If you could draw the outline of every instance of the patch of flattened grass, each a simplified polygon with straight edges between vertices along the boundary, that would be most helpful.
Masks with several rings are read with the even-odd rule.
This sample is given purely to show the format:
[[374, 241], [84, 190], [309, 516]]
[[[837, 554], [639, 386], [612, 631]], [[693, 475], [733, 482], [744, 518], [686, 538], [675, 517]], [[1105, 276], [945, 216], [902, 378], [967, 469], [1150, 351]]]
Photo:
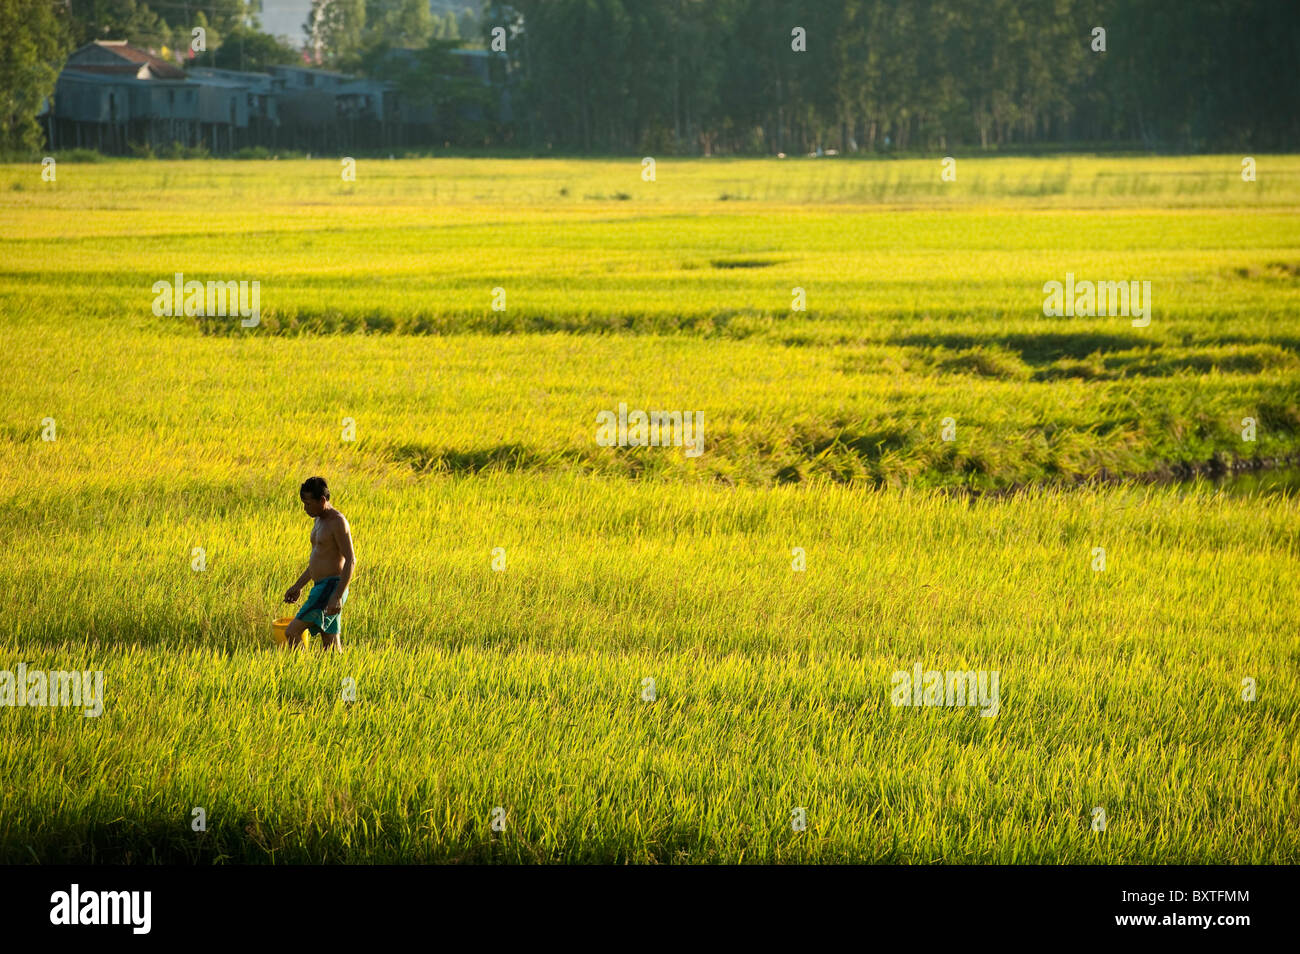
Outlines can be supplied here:
[[1016, 352], [995, 346], [988, 346], [968, 349], [937, 359], [935, 366], [938, 370], [948, 373], [961, 373], [1005, 380], [1027, 380], [1030, 374], [1030, 369]]
[[416, 443], [393, 445], [386, 454], [390, 460], [408, 465], [413, 471], [422, 474], [476, 475], [488, 472], [544, 471], [564, 462], [572, 462], [578, 455], [571, 453], [544, 455], [519, 443], [509, 443], [466, 449], [451, 449]]
[[748, 269], [769, 267], [781, 263], [784, 259], [764, 257], [752, 257], [745, 257], [716, 258], [710, 260], [711, 267], [718, 269]]

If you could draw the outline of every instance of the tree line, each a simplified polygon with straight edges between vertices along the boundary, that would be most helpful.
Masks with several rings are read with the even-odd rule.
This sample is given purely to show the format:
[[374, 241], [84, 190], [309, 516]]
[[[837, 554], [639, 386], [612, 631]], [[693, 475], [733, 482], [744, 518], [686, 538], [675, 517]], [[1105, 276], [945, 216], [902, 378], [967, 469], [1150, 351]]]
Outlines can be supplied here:
[[[192, 27], [205, 26], [208, 50], [188, 62], [251, 70], [305, 59], [337, 69], [396, 81], [409, 93], [453, 108], [462, 98], [495, 108], [502, 100], [451, 78], [446, 51], [453, 44], [494, 48], [494, 82], [508, 89], [512, 115], [466, 128], [464, 146], [505, 145], [541, 151], [702, 154], [985, 150], [1125, 145], [1167, 151], [1295, 149], [1300, 146], [1300, 3], [1295, 0], [511, 0], [314, 0], [301, 37], [285, 42], [262, 33], [242, 0], [5, 0], [0, 5], [0, 149], [36, 149], [41, 133], [34, 119], [70, 49], [96, 38], [126, 39], [140, 46], [187, 51]], [[420, 50], [397, 68], [387, 50]]]
[[661, 151], [703, 153], [989, 149], [1075, 143], [1130, 143], [1167, 150], [1296, 148], [1300, 143], [1300, 3], [1291, 0], [728, 0], [517, 0], [489, 4], [485, 23], [518, 31], [507, 43], [512, 69], [520, 76], [518, 132], [529, 145], [592, 151]]

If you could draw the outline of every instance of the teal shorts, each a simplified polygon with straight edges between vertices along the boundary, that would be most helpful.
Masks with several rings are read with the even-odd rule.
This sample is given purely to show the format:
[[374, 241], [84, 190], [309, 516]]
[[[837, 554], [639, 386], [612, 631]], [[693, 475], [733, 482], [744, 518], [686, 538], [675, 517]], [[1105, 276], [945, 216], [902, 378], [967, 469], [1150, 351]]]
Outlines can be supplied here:
[[312, 588], [305, 603], [294, 618], [302, 621], [306, 624], [309, 631], [316, 635], [339, 635], [342, 604], [346, 602], [348, 592], [344, 591], [340, 600], [340, 613], [330, 616], [324, 615], [324, 611], [340, 581], [340, 577], [334, 576], [317, 581]]

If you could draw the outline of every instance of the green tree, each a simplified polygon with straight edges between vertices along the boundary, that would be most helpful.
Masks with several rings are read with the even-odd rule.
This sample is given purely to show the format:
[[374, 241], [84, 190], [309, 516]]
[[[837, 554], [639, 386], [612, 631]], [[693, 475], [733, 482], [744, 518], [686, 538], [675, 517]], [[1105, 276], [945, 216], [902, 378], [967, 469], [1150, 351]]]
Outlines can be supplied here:
[[59, 71], [70, 47], [66, 21], [56, 13], [56, 5], [49, 0], [5, 0], [0, 5], [0, 151], [27, 153], [39, 148], [42, 137], [36, 117], [43, 102], [53, 94]]
[[433, 116], [439, 139], [457, 140], [470, 133], [469, 125], [460, 115], [462, 110], [472, 107], [487, 111], [493, 102], [493, 91], [476, 79], [463, 74], [457, 57], [450, 52], [458, 45], [452, 41], [433, 40], [420, 50], [395, 49], [381, 42], [367, 49], [362, 59], [362, 70], [369, 77], [391, 83], [396, 87], [404, 103], [419, 110], [428, 108]]
[[[494, 0], [483, 7], [484, 38], [494, 25], [510, 25], [509, 80], [517, 121], [534, 145], [623, 152], [644, 145], [690, 152], [720, 150], [803, 151], [816, 147], [932, 150], [1071, 140], [1141, 139], [1154, 148], [1294, 148], [1300, 144], [1300, 84], [1290, 80], [1300, 43], [1300, 9], [1294, 0], [965, 0], [565, 0]], [[807, 53], [791, 51], [791, 30], [807, 30]], [[1093, 28], [1107, 29], [1106, 52], [1091, 49]]]
[[418, 49], [423, 47], [435, 33], [435, 20], [441, 21], [431, 13], [427, 0], [365, 0], [365, 41], [368, 46], [383, 43], [394, 48]]
[[126, 39], [133, 43], [156, 48], [171, 43], [173, 30], [162, 16], [142, 0], [68, 0], [66, 7], [70, 15], [70, 30], [74, 46], [79, 47], [96, 40]]
[[236, 70], [265, 71], [268, 67], [278, 65], [292, 65], [300, 63], [300, 56], [297, 51], [287, 46], [274, 37], [249, 27], [240, 26], [231, 31], [224, 39], [214, 54], [214, 65], [219, 68]]
[[318, 56], [325, 62], [339, 69], [347, 70], [359, 65], [364, 44], [366, 21], [366, 0], [312, 0], [311, 12], [304, 28], [311, 41]]

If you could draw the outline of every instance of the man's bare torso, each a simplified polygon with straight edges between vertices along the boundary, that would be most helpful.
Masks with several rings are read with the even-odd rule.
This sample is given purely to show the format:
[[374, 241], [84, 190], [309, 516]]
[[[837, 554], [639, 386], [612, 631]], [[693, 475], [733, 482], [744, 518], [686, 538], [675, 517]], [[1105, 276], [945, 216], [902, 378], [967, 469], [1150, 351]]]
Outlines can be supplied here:
[[314, 581], [340, 575], [345, 560], [339, 548], [336, 532], [346, 528], [345, 518], [336, 510], [330, 509], [315, 519], [310, 536], [311, 550], [309, 561], [309, 574]]

